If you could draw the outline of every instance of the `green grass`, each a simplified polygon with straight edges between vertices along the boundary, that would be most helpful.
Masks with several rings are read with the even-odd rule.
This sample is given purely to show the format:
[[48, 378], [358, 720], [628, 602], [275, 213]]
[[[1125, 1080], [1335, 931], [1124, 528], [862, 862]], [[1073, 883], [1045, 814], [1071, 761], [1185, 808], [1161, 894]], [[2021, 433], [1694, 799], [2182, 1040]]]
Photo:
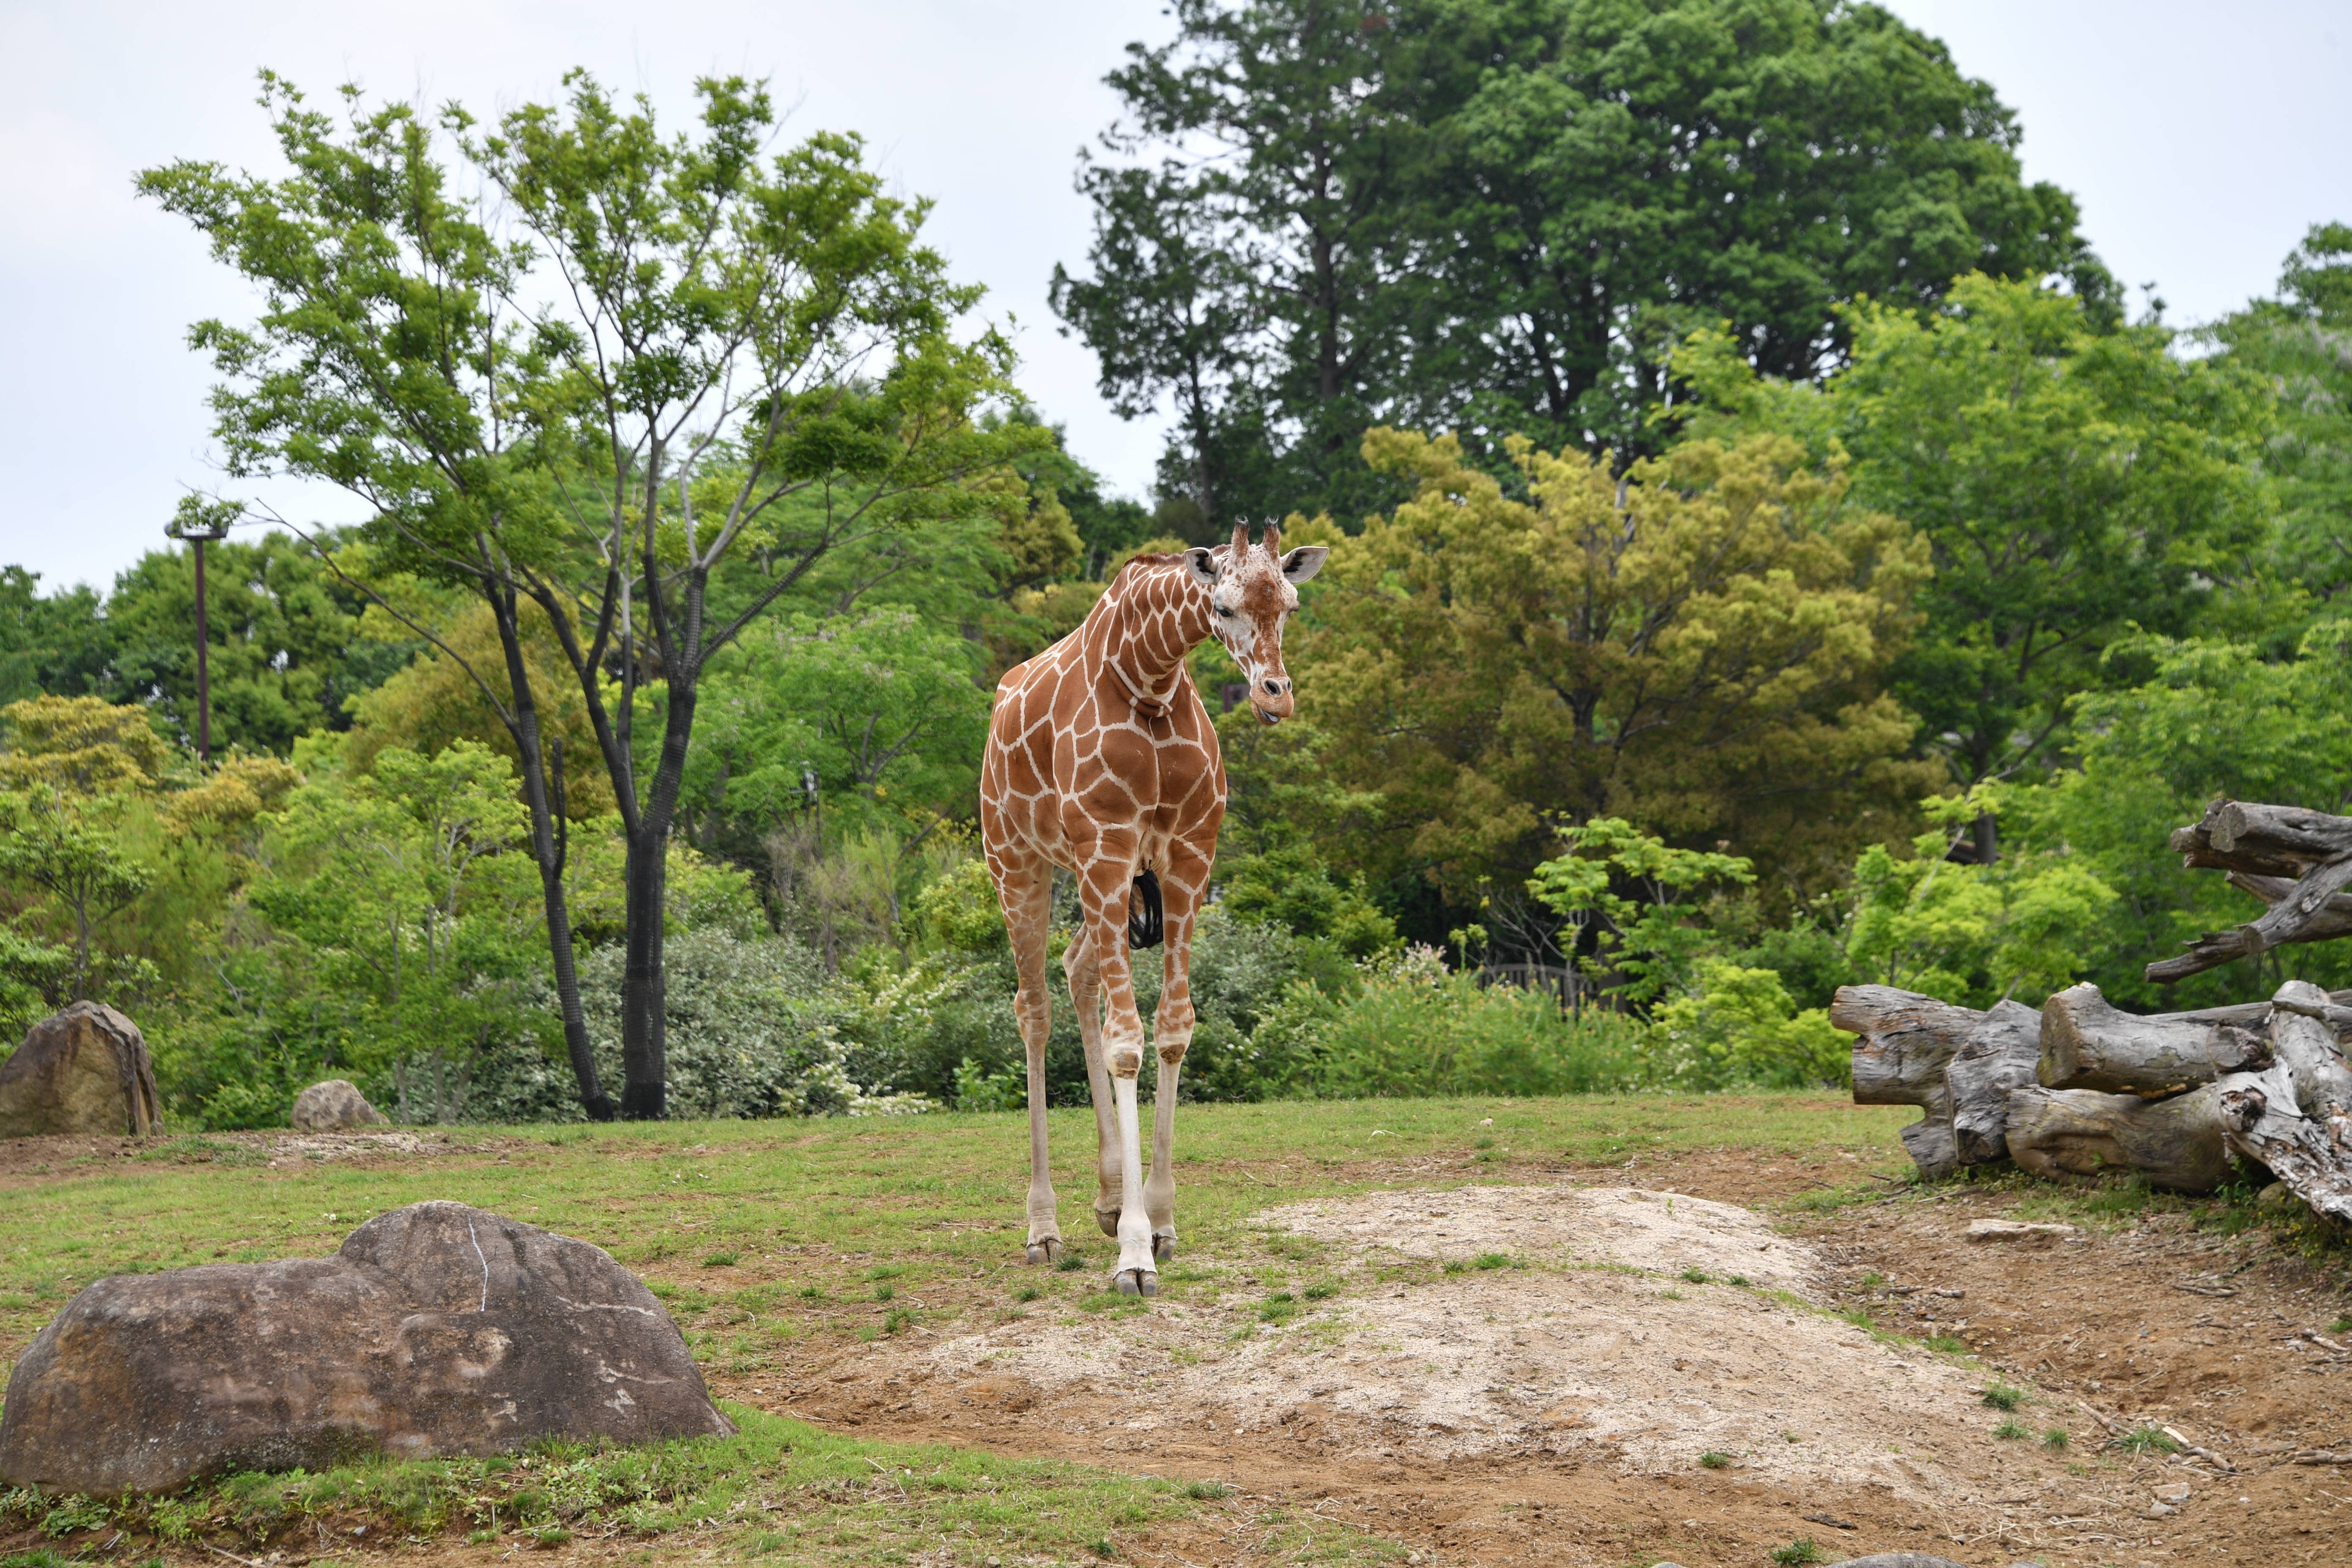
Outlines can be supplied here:
[[2041, 1440], [2043, 1446], [2053, 1453], [2064, 1451], [2069, 1446], [2071, 1440], [2069, 1433], [2063, 1428], [2053, 1427], [2043, 1432]]
[[[362, 1220], [415, 1200], [454, 1198], [596, 1243], [642, 1276], [673, 1312], [706, 1370], [763, 1381], [777, 1353], [878, 1340], [1005, 1300], [1140, 1314], [1153, 1306], [1097, 1290], [1108, 1255], [1066, 1253], [1059, 1272], [1023, 1269], [1025, 1113], [887, 1119], [425, 1131], [426, 1152], [363, 1163], [301, 1160], [271, 1168], [265, 1139], [219, 1134], [163, 1140], [131, 1160], [109, 1153], [58, 1157], [47, 1171], [8, 1178], [0, 1215], [0, 1356], [11, 1355], [92, 1279], [226, 1260], [326, 1256]], [[715, 1550], [723, 1562], [901, 1562], [950, 1534], [978, 1557], [1085, 1559], [1095, 1543], [1142, 1540], [1188, 1510], [1223, 1510], [1286, 1555], [1316, 1561], [1396, 1552], [1394, 1542], [1304, 1519], [1270, 1522], [1237, 1495], [958, 1448], [866, 1444], [741, 1409], [740, 1437], [644, 1450], [552, 1449], [520, 1458], [362, 1466], [316, 1476], [239, 1477], [175, 1498], [110, 1508], [0, 1497], [22, 1530], [54, 1522], [70, 1558], [124, 1528], [117, 1558], [136, 1563], [151, 1541], [206, 1542], [252, 1557], [330, 1519], [354, 1542], [494, 1532], [506, 1546], [532, 1547], [534, 1530], [572, 1531], [574, 1552], [617, 1534], [669, 1554]], [[1186, 1106], [1178, 1122], [1178, 1205], [1187, 1261], [1162, 1272], [1163, 1299], [1233, 1291], [1237, 1268], [1268, 1276], [1256, 1313], [1285, 1322], [1336, 1291], [1331, 1265], [1310, 1238], [1271, 1236], [1247, 1221], [1271, 1205], [1396, 1186], [1511, 1179], [1508, 1167], [1477, 1164], [1475, 1140], [1493, 1136], [1527, 1162], [1575, 1168], [1729, 1148], [1815, 1158], [1853, 1152], [1868, 1170], [1903, 1163], [1895, 1131], [1915, 1112], [1795, 1093]], [[1082, 1107], [1050, 1114], [1065, 1234], [1093, 1238], [1093, 1116]], [[1462, 1270], [1518, 1267], [1504, 1254], [1458, 1264]]]
[[2004, 1419], [1993, 1428], [1992, 1435], [1995, 1438], [2004, 1440], [2018, 1440], [2032, 1436], [2031, 1429], [2012, 1416]]
[[2178, 1453], [2182, 1451], [2181, 1445], [2155, 1426], [2144, 1424], [2134, 1427], [2114, 1439], [2114, 1445], [2128, 1452], [2144, 1454], [2151, 1452]]
[[[211, 1546], [249, 1556], [280, 1542], [306, 1553], [322, 1526], [349, 1542], [356, 1525], [384, 1541], [460, 1532], [468, 1542], [551, 1547], [582, 1537], [640, 1542], [690, 1530], [698, 1546], [730, 1538], [742, 1549], [797, 1561], [855, 1563], [905, 1561], [901, 1544], [950, 1537], [1003, 1557], [1068, 1556], [1227, 1501], [1229, 1488], [1118, 1475], [1061, 1462], [1013, 1458], [946, 1445], [869, 1443], [743, 1407], [730, 1407], [738, 1435], [632, 1448], [542, 1443], [519, 1458], [370, 1463], [310, 1474], [236, 1476], [172, 1497], [105, 1503], [78, 1498], [63, 1510], [26, 1490], [0, 1492], [0, 1523], [20, 1530], [47, 1525], [50, 1537], [121, 1529], [127, 1555], [142, 1539], [184, 1550]], [[1353, 1532], [1334, 1526], [1308, 1532], [1318, 1560], [1381, 1556]]]
[[1985, 1390], [1982, 1395], [1982, 1402], [1985, 1405], [2006, 1412], [2014, 1412], [2025, 1399], [2024, 1390], [1997, 1380]]
[[1769, 1554], [1772, 1563], [1785, 1568], [1799, 1568], [1824, 1561], [1824, 1554], [1817, 1543], [1808, 1536], [1796, 1540], [1784, 1546], [1772, 1549]]
[[1698, 1462], [1704, 1468], [1710, 1469], [1727, 1468], [1730, 1462], [1729, 1457], [1722, 1452], [1710, 1450], [1701, 1454]]

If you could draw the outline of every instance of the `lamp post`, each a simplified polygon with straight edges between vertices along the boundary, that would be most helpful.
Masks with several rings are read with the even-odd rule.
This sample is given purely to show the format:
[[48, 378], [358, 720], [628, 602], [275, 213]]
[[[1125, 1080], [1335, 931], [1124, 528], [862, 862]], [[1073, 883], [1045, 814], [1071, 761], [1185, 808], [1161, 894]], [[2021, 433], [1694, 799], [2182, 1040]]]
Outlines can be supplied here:
[[208, 641], [205, 545], [226, 539], [241, 508], [232, 504], [205, 502], [193, 496], [183, 500], [173, 519], [166, 527], [167, 536], [191, 544], [194, 573], [197, 709], [197, 747], [201, 763], [209, 765]]

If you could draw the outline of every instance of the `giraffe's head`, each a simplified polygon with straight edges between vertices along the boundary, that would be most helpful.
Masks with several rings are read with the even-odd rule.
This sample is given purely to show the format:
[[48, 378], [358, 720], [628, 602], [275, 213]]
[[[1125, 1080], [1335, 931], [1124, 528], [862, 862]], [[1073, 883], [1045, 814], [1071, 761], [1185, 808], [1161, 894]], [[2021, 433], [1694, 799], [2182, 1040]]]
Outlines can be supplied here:
[[1272, 725], [1289, 716], [1294, 710], [1293, 685], [1283, 662], [1282, 637], [1285, 622], [1299, 603], [1297, 586], [1317, 574], [1328, 552], [1324, 546], [1304, 546], [1281, 554], [1279, 528], [1270, 521], [1265, 526], [1261, 545], [1252, 550], [1246, 522], [1236, 522], [1231, 544], [1215, 549], [1195, 548], [1185, 552], [1192, 578], [1209, 595], [1213, 632], [1247, 678], [1248, 700], [1260, 721]]

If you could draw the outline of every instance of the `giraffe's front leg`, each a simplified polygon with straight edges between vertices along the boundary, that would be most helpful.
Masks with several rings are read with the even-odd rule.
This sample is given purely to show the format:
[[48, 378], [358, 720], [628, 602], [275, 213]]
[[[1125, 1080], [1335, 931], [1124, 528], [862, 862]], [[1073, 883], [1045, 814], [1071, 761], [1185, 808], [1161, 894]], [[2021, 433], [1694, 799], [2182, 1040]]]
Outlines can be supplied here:
[[1092, 866], [1083, 885], [1089, 950], [1105, 993], [1102, 1058], [1110, 1082], [1119, 1205], [1112, 1229], [1118, 1241], [1118, 1257], [1112, 1271], [1112, 1285], [1124, 1295], [1157, 1295], [1158, 1279], [1151, 1247], [1151, 1226], [1144, 1196], [1137, 1087], [1143, 1056], [1142, 1026], [1136, 1005], [1125, 938], [1126, 900], [1132, 860], [1103, 858]]

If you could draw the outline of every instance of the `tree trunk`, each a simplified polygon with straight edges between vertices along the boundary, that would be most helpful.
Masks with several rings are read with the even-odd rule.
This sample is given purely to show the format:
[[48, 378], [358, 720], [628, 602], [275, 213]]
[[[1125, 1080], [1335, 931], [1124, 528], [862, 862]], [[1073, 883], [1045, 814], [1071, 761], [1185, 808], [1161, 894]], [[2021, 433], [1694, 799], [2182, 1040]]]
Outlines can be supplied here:
[[530, 820], [533, 854], [541, 873], [552, 967], [566, 1047], [585, 1114], [593, 1121], [613, 1121], [616, 1110], [601, 1085], [584, 1024], [563, 880], [567, 848], [550, 795], [544, 748], [511, 601], [493, 607], [515, 709], [514, 736], [521, 760], [524, 791]]
[[2033, 1082], [2041, 1050], [2042, 1019], [2032, 1009], [2006, 998], [1988, 1012], [1964, 1040], [1946, 1071], [1950, 1097], [1957, 1163], [1965, 1165], [1995, 1162], [2009, 1153], [2005, 1137], [2011, 1090]]
[[2224, 1136], [2231, 1151], [2265, 1166], [2316, 1212], [2352, 1224], [2352, 1077], [2334, 1030], [2322, 1019], [2332, 1008], [2332, 998], [2309, 983], [2291, 980], [2274, 994], [2270, 1027], [2273, 1060], [2263, 1069], [2224, 1077], [2217, 1087]]
[[2352, 1071], [2347, 1069], [2336, 1033], [2326, 1019], [2336, 1008], [2330, 996], [2309, 982], [2287, 981], [2274, 995], [2270, 1027], [2270, 1057], [2288, 1070], [2298, 1109], [2308, 1118], [2334, 1124], [2352, 1113]]
[[2030, 1083], [2011, 1090], [2007, 1105], [2007, 1149], [2019, 1168], [2039, 1177], [2090, 1176], [2126, 1171], [2142, 1173], [2155, 1185], [2182, 1192], [2208, 1192], [2218, 1186], [2228, 1172], [2218, 1088], [2211, 1084], [2160, 1100], [2086, 1089], [2054, 1089]]
[[666, 1117], [666, 978], [664, 960], [667, 852], [695, 714], [697, 670], [682, 668], [668, 671], [663, 744], [650, 789], [634, 829], [626, 835], [625, 872], [626, 939], [623, 997], [623, 1050], [625, 1086], [620, 1114], [630, 1120], [657, 1120]]
[[[2269, 1055], [2264, 1041], [2246, 1028], [2200, 1013], [2136, 1016], [2114, 1008], [2093, 984], [2084, 983], [2051, 995], [2042, 1007], [2038, 1080], [2044, 1088], [2158, 1095], [2211, 1082], [2224, 1074], [2246, 1069]], [[2246, 1024], [2258, 1024], [2262, 1005], [2221, 1011], [2243, 1016]]]

